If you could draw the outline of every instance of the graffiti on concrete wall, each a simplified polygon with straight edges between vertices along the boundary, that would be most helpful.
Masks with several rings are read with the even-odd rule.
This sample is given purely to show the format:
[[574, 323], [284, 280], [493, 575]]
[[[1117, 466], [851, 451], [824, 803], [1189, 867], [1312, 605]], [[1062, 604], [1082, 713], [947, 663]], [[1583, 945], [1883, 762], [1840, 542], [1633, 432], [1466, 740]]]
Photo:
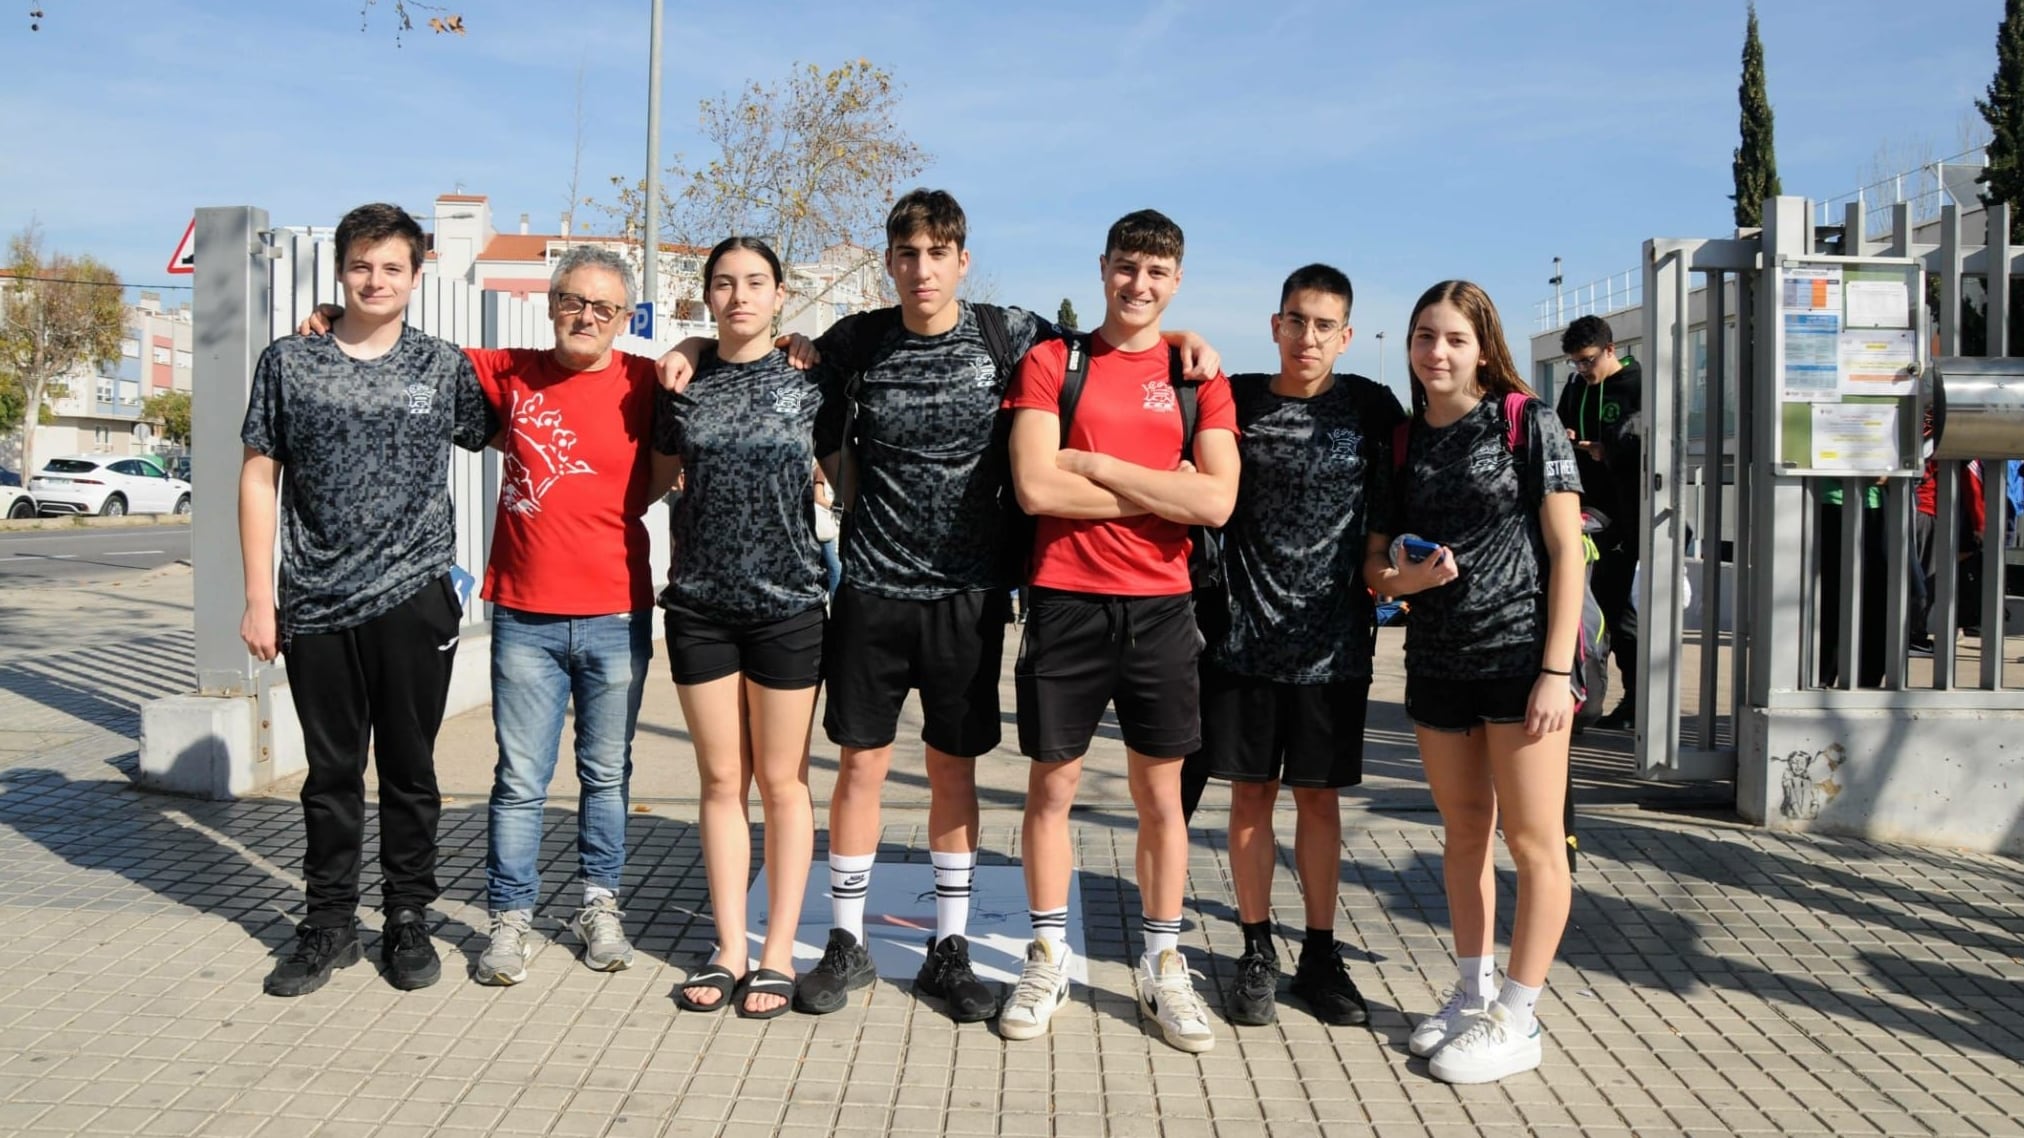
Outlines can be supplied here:
[[1796, 750], [1772, 761], [1784, 763], [1780, 813], [1786, 820], [1809, 821], [1816, 819], [1825, 805], [1841, 792], [1842, 787], [1836, 778], [1837, 769], [1846, 761], [1847, 753], [1843, 745], [1837, 743], [1816, 751]]

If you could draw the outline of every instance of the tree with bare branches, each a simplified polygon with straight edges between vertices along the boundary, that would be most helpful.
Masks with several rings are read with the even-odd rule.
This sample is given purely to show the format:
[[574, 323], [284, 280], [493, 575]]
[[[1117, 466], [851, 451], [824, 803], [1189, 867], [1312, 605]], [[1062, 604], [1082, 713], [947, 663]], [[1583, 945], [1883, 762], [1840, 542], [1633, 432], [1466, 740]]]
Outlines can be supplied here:
[[[695, 167], [678, 157], [664, 179], [661, 240], [704, 247], [728, 235], [764, 236], [788, 266], [820, 261], [830, 269], [815, 279], [815, 291], [789, 300], [789, 318], [796, 306], [814, 303], [844, 280], [880, 288], [885, 277], [877, 270], [885, 217], [899, 185], [919, 175], [930, 159], [896, 122], [901, 87], [889, 71], [863, 59], [828, 70], [798, 62], [785, 82], [751, 83], [740, 93], [701, 101], [699, 123], [715, 155]], [[638, 235], [644, 227], [644, 179], [611, 178], [615, 202], [590, 202], [627, 235]]]
[[93, 367], [110, 368], [118, 361], [125, 323], [122, 285], [115, 271], [91, 257], [45, 252], [39, 228], [32, 223], [10, 240], [6, 267], [0, 270], [0, 376], [18, 390], [21, 411], [14, 425], [21, 431], [22, 474], [33, 473], [34, 430], [46, 400], [67, 393], [66, 379]]

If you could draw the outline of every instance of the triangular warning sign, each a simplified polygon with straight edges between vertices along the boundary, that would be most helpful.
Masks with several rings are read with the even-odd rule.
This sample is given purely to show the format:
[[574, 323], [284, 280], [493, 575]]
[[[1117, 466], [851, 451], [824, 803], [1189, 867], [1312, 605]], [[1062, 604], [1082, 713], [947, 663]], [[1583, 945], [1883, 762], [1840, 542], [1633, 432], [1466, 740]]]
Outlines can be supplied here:
[[193, 218], [168, 262], [166, 272], [173, 274], [194, 274], [194, 220]]

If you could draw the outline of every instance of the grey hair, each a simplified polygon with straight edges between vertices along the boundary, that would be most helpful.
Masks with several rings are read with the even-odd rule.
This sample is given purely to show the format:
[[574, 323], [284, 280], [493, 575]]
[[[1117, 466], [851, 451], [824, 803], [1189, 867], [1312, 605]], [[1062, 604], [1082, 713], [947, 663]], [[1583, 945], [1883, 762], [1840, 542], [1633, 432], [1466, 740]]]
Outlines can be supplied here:
[[598, 268], [615, 274], [622, 284], [625, 298], [625, 306], [629, 311], [636, 303], [636, 288], [632, 269], [623, 257], [603, 245], [581, 244], [568, 248], [555, 264], [550, 281], [550, 292], [558, 291], [565, 276], [579, 268]]

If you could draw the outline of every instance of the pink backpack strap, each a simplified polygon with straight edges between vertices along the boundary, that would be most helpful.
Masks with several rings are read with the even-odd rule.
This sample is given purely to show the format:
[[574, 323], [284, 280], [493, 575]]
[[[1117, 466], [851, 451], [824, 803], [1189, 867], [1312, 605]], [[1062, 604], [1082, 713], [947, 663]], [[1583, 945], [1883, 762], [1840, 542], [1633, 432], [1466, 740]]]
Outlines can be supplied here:
[[1524, 414], [1531, 397], [1521, 392], [1510, 392], [1503, 397], [1503, 411], [1505, 419], [1507, 448], [1514, 454], [1518, 452], [1524, 429]]

